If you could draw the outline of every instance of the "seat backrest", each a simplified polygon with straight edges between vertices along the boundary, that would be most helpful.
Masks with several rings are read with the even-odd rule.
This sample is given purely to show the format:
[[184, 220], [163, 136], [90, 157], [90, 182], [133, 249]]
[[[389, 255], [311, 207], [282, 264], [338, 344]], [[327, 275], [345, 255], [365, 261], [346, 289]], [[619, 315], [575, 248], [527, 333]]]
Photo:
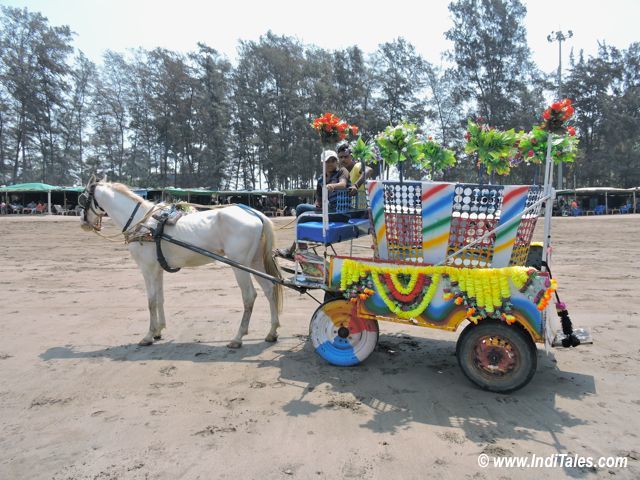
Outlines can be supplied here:
[[355, 195], [350, 195], [348, 190], [335, 190], [335, 205], [336, 203], [335, 211], [342, 213], [360, 211], [367, 211], [367, 198], [365, 190], [357, 190]]

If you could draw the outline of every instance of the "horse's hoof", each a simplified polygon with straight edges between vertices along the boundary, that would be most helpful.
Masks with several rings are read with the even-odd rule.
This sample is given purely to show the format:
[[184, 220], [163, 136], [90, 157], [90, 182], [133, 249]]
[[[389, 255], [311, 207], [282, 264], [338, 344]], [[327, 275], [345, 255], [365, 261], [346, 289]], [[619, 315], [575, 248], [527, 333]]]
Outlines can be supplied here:
[[241, 347], [243, 343], [235, 340], [233, 340], [227, 344], [227, 347], [231, 349], [237, 349]]
[[268, 342], [272, 343], [277, 341], [278, 337], [278, 335], [276, 334], [268, 334], [266, 338], [265, 339], [266, 342]]
[[140, 346], [149, 346], [153, 344], [153, 340], [143, 339], [138, 342], [139, 347]]
[[162, 335], [160, 334], [156, 335], [152, 338], [155, 340], [160, 340], [162, 339]]

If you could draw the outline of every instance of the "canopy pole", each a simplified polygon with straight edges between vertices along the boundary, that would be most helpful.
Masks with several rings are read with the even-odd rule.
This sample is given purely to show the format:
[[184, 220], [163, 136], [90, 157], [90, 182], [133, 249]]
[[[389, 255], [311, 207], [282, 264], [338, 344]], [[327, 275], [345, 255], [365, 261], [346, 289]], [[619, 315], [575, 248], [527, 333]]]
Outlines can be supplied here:
[[[551, 220], [555, 195], [553, 188], [553, 163], [551, 154], [552, 148], [552, 133], [549, 132], [547, 140], [547, 149], [544, 184], [544, 195], [547, 199], [545, 205], [544, 232], [542, 258], [543, 262], [549, 264], [548, 251], [550, 245], [551, 229]], [[548, 267], [544, 269], [548, 272]]]
[[47, 210], [49, 215], [51, 215], [51, 190], [48, 190], [48, 197]]
[[326, 245], [326, 239], [328, 227], [328, 214], [329, 206], [327, 184], [327, 171], [325, 157], [326, 151], [323, 145], [322, 162], [322, 198], [321, 202], [322, 210], [322, 221], [323, 241]]

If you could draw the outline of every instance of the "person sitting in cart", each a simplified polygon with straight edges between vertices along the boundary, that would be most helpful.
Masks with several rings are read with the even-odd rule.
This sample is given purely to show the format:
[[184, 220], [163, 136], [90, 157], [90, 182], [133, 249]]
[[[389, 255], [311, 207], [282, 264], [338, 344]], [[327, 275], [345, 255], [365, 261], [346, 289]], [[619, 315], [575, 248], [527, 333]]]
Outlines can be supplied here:
[[[343, 190], [348, 188], [350, 183], [348, 170], [338, 165], [338, 156], [334, 150], [325, 150], [321, 156], [321, 161], [326, 163], [327, 187], [328, 192], [329, 208], [330, 211], [336, 209], [337, 194], [336, 190]], [[314, 204], [301, 204], [296, 207], [296, 217], [304, 213], [312, 211], [320, 212], [322, 209], [322, 188], [324, 183], [322, 175], [317, 179], [317, 183]]]
[[[335, 210], [337, 202], [337, 190], [345, 190], [350, 186], [349, 172], [346, 168], [338, 166], [338, 154], [332, 150], [325, 150], [321, 156], [321, 161], [326, 163], [327, 186], [329, 206], [329, 211]], [[322, 212], [322, 189], [324, 182], [322, 174], [317, 180], [317, 184], [314, 204], [299, 204], [296, 208], [296, 217], [308, 212]], [[292, 259], [296, 247], [295, 242], [288, 248], [277, 249], [273, 252], [277, 256]]]
[[365, 165], [365, 174], [362, 176], [362, 163], [354, 160], [352, 155], [350, 146], [345, 143], [339, 146], [337, 152], [341, 167], [346, 168], [349, 173], [350, 186], [349, 191], [350, 195], [355, 195], [358, 189], [364, 191], [366, 180], [373, 176], [373, 169]]

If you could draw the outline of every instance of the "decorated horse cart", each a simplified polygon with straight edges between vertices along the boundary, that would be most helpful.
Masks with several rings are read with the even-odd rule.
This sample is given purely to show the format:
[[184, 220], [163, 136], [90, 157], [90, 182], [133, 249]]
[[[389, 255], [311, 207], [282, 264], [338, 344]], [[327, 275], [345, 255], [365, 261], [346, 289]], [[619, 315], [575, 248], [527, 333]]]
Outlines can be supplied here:
[[[180, 251], [230, 264], [242, 289], [245, 311], [238, 334], [229, 346], [238, 348], [247, 329], [255, 295], [248, 274], [256, 276], [271, 303], [272, 327], [266, 340], [273, 341], [277, 338], [279, 289], [282, 285], [302, 292], [317, 289], [325, 291], [325, 300], [311, 316], [310, 339], [318, 355], [336, 366], [354, 366], [365, 360], [376, 349], [381, 321], [453, 331], [466, 324], [457, 341], [456, 354], [464, 374], [475, 384], [490, 391], [509, 392], [527, 385], [537, 369], [537, 344], [575, 346], [590, 340], [586, 331], [573, 329], [564, 305], [560, 302], [549, 267], [548, 257], [554, 192], [552, 186], [554, 147], [561, 145], [568, 104], [554, 104], [548, 123], [543, 185], [497, 185], [489, 183], [457, 183], [403, 180], [401, 163], [399, 180], [368, 180], [364, 189], [336, 191], [330, 203], [326, 184], [322, 186], [322, 211], [304, 213], [295, 220], [296, 244], [290, 278], [283, 279], [266, 252], [272, 245], [271, 222], [248, 209], [235, 207], [207, 213], [164, 230], [165, 222], [159, 220], [150, 227], [147, 221], [155, 208], [130, 196], [117, 207], [112, 187], [91, 181], [81, 199], [84, 225], [98, 231], [101, 217], [108, 212], [122, 228], [147, 283], [151, 318], [149, 332], [140, 344], [148, 344], [159, 338], [164, 322], [160, 263], [165, 270], [176, 271], [168, 266], [195, 266], [198, 262]], [[395, 151], [387, 160], [418, 152], [410, 130], [404, 127], [389, 131], [379, 144]], [[334, 246], [360, 237], [371, 238], [370, 255], [337, 255]], [[191, 232], [206, 221], [240, 222], [237, 230], [213, 240], [214, 223], [203, 234]], [[338, 137], [351, 127], [326, 115], [315, 126], [323, 130], [329, 121]], [[534, 230], [544, 208], [544, 244], [532, 246]], [[547, 309], [554, 297], [563, 330], [557, 334]], [[422, 152], [445, 160], [449, 154], [429, 145], [430, 140], [421, 143]], [[360, 140], [354, 149], [364, 164], [367, 150]], [[154, 243], [158, 261], [143, 244], [146, 240]], [[504, 173], [504, 164], [494, 163], [488, 171]], [[254, 236], [255, 246], [239, 241]], [[514, 137], [504, 135], [504, 143], [513, 145]], [[482, 154], [481, 140], [473, 147]]]
[[[554, 146], [565, 142], [563, 125], [570, 102], [562, 102], [546, 112], [548, 144], [545, 167], [545, 183], [541, 186], [476, 184], [423, 181], [403, 181], [400, 167], [400, 180], [375, 180], [366, 182], [366, 189], [351, 197], [345, 190], [336, 194], [334, 211], [328, 212], [327, 193], [323, 190], [323, 214], [306, 213], [297, 218], [294, 282], [298, 285], [326, 289], [325, 301], [313, 314], [310, 327], [310, 338], [317, 353], [333, 365], [350, 366], [364, 361], [375, 349], [379, 334], [379, 322], [384, 321], [454, 331], [464, 322], [468, 323], [459, 337], [455, 351], [464, 374], [478, 386], [491, 391], [508, 392], [525, 386], [536, 372], [538, 344], [572, 346], [591, 340], [583, 329], [574, 331], [565, 308], [555, 293], [557, 285], [550, 272], [547, 257], [551, 228], [551, 206], [555, 195], [552, 186]], [[352, 241], [363, 234], [371, 235], [373, 255], [369, 258], [337, 254], [329, 248], [336, 242]], [[412, 149], [411, 129], [403, 126], [388, 130], [379, 144], [386, 146], [398, 157]], [[546, 310], [555, 295], [563, 330], [557, 336]], [[533, 234], [544, 205], [546, 207], [543, 245], [532, 244]], [[476, 150], [482, 150], [482, 132], [477, 132]], [[501, 165], [493, 164], [493, 170], [499, 172]], [[514, 143], [507, 133], [505, 143]], [[325, 125], [332, 119], [320, 117]]]

